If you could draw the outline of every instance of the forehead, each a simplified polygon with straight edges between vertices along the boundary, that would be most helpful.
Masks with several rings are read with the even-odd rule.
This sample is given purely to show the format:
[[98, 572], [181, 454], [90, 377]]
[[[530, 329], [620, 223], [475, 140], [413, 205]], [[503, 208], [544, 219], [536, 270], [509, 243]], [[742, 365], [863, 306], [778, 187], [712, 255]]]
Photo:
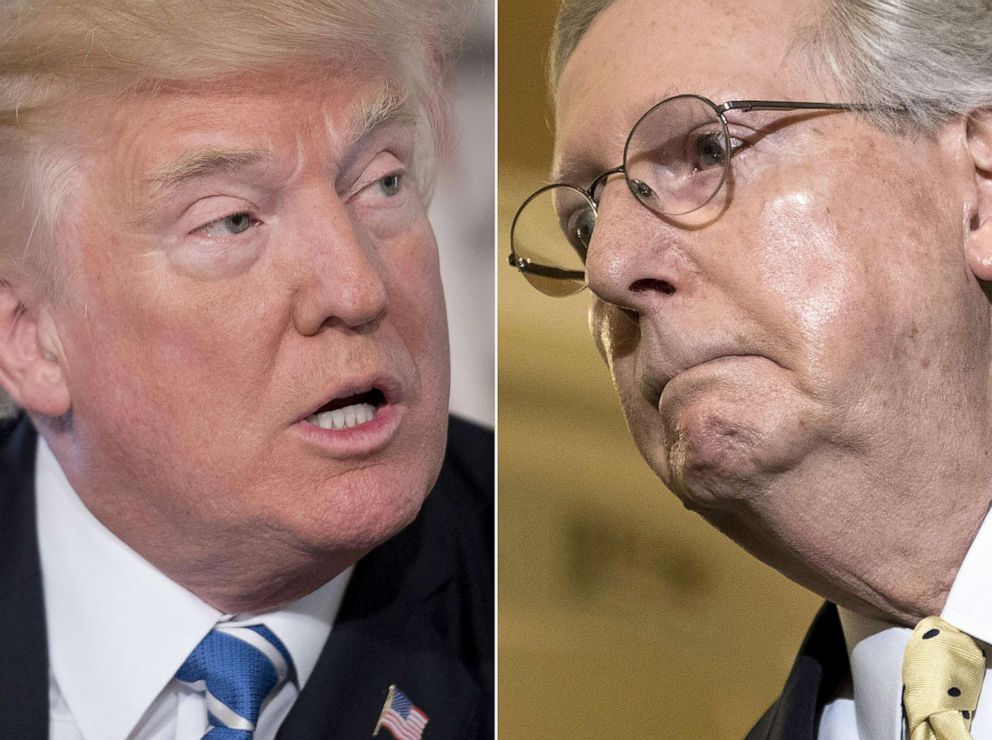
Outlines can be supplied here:
[[798, 61], [802, 59], [804, 34], [817, 20], [818, 4], [811, 0], [617, 0], [592, 23], [566, 65], [556, 93], [556, 167], [578, 149], [604, 148], [605, 166], [615, 165], [630, 127], [646, 109], [663, 98], [680, 93], [697, 93], [721, 102], [727, 97], [814, 99], [827, 93], [811, 85]]
[[414, 121], [400, 88], [376, 74], [327, 76], [304, 75], [282, 70], [265, 75], [243, 74], [211, 82], [170, 85], [120, 101], [106, 101], [95, 106], [76, 131], [93, 160], [107, 162], [109, 171], [130, 179], [135, 188], [166, 175], [196, 168], [203, 152], [238, 150], [264, 155], [298, 158], [306, 147], [320, 146], [322, 154], [332, 157], [346, 152], [348, 146], [384, 120]]

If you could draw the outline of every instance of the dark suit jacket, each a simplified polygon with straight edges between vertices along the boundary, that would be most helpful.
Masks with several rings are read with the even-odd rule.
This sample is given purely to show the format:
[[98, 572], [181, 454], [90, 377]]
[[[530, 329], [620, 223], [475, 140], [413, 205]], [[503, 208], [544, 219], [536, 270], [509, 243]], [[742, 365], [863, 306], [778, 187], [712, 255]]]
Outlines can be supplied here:
[[[439, 480], [414, 523], [361, 560], [356, 566], [334, 627], [314, 671], [279, 733], [280, 740], [349, 740], [371, 737], [391, 683], [397, 685], [429, 717], [423, 739], [490, 738], [493, 734], [493, 435], [464, 421], [450, 419], [446, 459]], [[24, 416], [0, 425], [0, 738], [43, 740], [48, 736], [48, 666], [44, 609], [35, 519], [34, 490], [35, 431]], [[384, 728], [378, 737], [390, 738]]]
[[832, 698], [845, 678], [850, 675], [849, 661], [837, 610], [833, 604], [827, 603], [820, 611], [806, 637], [788, 678], [782, 694], [747, 736], [746, 740], [816, 740], [823, 705]]

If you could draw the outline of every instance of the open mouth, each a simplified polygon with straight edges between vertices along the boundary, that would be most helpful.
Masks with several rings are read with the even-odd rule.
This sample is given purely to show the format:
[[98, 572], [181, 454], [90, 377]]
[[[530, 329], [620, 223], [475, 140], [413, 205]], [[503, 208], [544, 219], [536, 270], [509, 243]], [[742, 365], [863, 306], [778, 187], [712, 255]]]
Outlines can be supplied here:
[[378, 409], [385, 404], [386, 400], [382, 391], [375, 387], [362, 393], [333, 399], [305, 419], [309, 422], [325, 430], [349, 429], [371, 421], [375, 418]]

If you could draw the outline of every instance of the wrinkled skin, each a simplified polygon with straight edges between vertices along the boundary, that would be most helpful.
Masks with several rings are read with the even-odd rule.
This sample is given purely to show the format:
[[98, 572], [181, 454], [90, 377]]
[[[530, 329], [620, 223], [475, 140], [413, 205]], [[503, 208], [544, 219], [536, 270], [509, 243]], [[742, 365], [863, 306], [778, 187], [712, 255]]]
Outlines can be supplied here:
[[[33, 414], [83, 501], [104, 524], [163, 571], [223, 611], [276, 607], [320, 585], [414, 519], [440, 468], [445, 439], [448, 384], [447, 334], [435, 243], [415, 169], [414, 125], [401, 115], [356, 139], [351, 128], [384, 85], [378, 76], [303, 79], [288, 71], [171, 89], [86, 111], [66, 143], [81, 163], [65, 206], [67, 283], [53, 300], [35, 300], [18, 326], [26, 344], [32, 328], [40, 339], [33, 374], [7, 370], [6, 384]], [[347, 395], [386, 377], [397, 428], [373, 445], [359, 435], [336, 447], [303, 430], [302, 420], [335, 395]], [[267, 151], [260, 161], [239, 164], [165, 190], [150, 183], [197, 149]]]
[[[745, 141], [718, 205], [680, 219], [659, 218], [636, 202], [618, 175], [605, 188], [587, 262], [594, 336], [607, 360], [632, 434], [644, 458], [681, 500], [751, 551], [805, 586], [859, 612], [907, 623], [939, 610], [958, 566], [992, 499], [989, 304], [980, 279], [989, 279], [988, 127], [954, 121], [932, 135], [892, 136], [849, 112], [811, 113], [728, 113], [732, 135]], [[810, 3], [618, 0], [595, 21], [568, 62], [557, 92], [556, 166], [567, 180], [584, 183], [621, 160], [624, 140], [636, 118], [654, 103], [674, 93], [698, 93], [717, 101], [746, 98], [840, 102], [838, 91], [801, 72], [801, 48], [792, 42], [815, 15]]]

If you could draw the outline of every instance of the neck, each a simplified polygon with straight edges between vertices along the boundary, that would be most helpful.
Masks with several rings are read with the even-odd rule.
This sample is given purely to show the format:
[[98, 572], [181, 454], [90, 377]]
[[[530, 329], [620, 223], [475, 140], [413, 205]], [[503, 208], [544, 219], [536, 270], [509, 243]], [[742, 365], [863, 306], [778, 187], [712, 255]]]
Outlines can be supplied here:
[[[914, 626], [923, 617], [940, 613], [961, 565], [992, 504], [992, 486], [976, 486], [967, 490], [950, 485], [909, 488], [890, 487], [888, 493], [879, 486], [839, 476], [829, 477], [830, 491], [819, 491], [813, 486], [792, 491], [787, 497], [779, 494], [748, 498], [746, 511], [708, 511], [703, 515], [751, 553], [806, 588], [839, 605], [866, 616], [896, 624]], [[861, 501], [861, 506], [845, 505], [840, 491], [845, 491], [848, 500]], [[807, 506], [796, 506], [797, 499], [814, 502]], [[916, 497], [907, 496], [906, 490], [917, 491]]]
[[[67, 435], [46, 435], [46, 440], [74, 492], [93, 517], [116, 537], [167, 577], [219, 611], [227, 614], [258, 613], [280, 608], [316, 590], [352, 565], [372, 548], [348, 549], [321, 542], [308, 545], [260, 520], [247, 527], [243, 521], [225, 528], [223, 516], [210, 525], [176, 511], [170, 496], [101, 496], [99, 492], [119, 489], [116, 481], [106, 481], [84, 464], [87, 458], [66, 442]], [[35, 422], [44, 432], [53, 431]]]

